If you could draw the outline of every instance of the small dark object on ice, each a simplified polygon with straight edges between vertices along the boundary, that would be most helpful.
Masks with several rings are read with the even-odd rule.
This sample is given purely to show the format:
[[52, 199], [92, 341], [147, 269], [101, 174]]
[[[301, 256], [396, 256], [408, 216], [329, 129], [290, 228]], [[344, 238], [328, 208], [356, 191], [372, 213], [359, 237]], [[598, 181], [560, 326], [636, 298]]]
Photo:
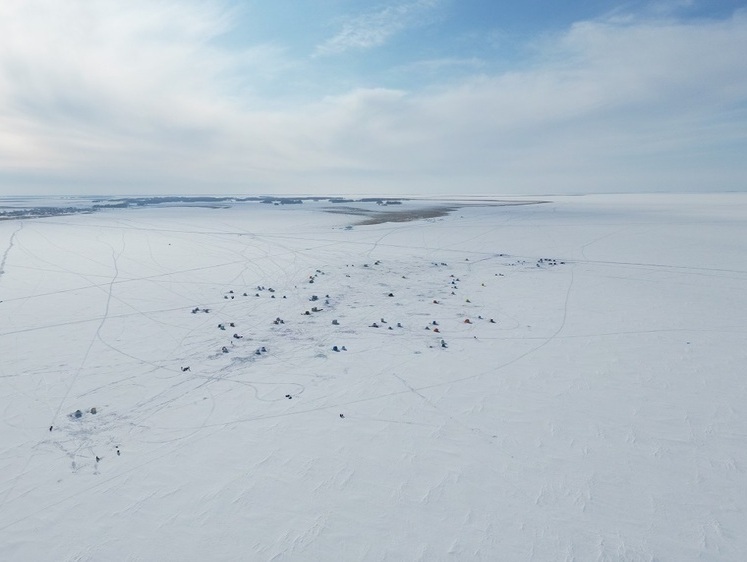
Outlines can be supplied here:
[[50, 425], [49, 427], [49, 431], [52, 432], [53, 430], [53, 425]]
[[339, 416], [341, 418], [345, 418], [344, 414], [340, 413]]
[[292, 399], [292, 396], [290, 394], [286, 394], [285, 397], [288, 399]]
[[394, 294], [393, 293], [389, 293], [388, 296], [389, 297], [394, 297]]
[[373, 323], [368, 327], [379, 328], [379, 326], [376, 322]]
[[334, 320], [332, 320], [332, 325], [339, 325], [339, 321], [336, 319]]
[[494, 319], [492, 317], [489, 321], [489, 322], [494, 324], [496, 323]]
[[340, 350], [336, 344], [335, 346], [333, 346], [332, 350], [335, 352], [339, 352]]
[[181, 367], [181, 371], [184, 372], [190, 371], [190, 367], [188, 366], [184, 367]]
[[442, 338], [441, 343], [441, 347], [443, 348], [447, 348], [447, 344], [446, 343]]
[[229, 351], [227, 347], [225, 346], [223, 346], [222, 349], [222, 353], [228, 353]]
[[218, 328], [222, 330], [225, 330], [225, 325], [223, 324], [218, 324]]
[[234, 340], [235, 339], [241, 339], [245, 336], [235, 333], [233, 335]]
[[398, 321], [397, 326], [398, 328], [402, 328], [402, 324], [399, 322]]
[[230, 322], [232, 323], [229, 323], [230, 328], [231, 327], [235, 327], [235, 323], [234, 322]]
[[97, 409], [96, 407], [92, 407], [89, 411], [90, 411], [90, 413], [94, 415], [97, 414]]
[[117, 452], [116, 450], [118, 456], [122, 455], [121, 454], [120, 450], [117, 448]]
[[99, 458], [101, 457], [96, 456], [95, 459], [97, 464], [101, 459]]
[[267, 352], [267, 351], [266, 347], [262, 346], [264, 347], [261, 347], [261, 352]]
[[344, 344], [341, 348], [342, 351], [347, 351], [346, 345], [345, 347]]
[[82, 417], [82, 413], [80, 410], [76, 410], [73, 415], [76, 419], [78, 419]]

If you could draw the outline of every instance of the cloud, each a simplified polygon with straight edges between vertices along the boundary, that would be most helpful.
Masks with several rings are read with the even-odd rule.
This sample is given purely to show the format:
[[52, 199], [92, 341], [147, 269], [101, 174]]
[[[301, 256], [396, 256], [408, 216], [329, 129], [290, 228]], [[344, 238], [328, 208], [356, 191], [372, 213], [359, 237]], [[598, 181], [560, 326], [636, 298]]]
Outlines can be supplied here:
[[335, 55], [351, 50], [361, 50], [381, 46], [391, 37], [413, 26], [422, 25], [428, 21], [428, 15], [442, 3], [438, 0], [417, 0], [409, 2], [392, 5], [368, 13], [345, 19], [340, 30], [337, 34], [325, 41], [316, 48], [315, 55]]
[[419, 178], [421, 186], [442, 190], [468, 184], [474, 189], [565, 190], [694, 189], [717, 185], [740, 188], [747, 164], [735, 156], [747, 147], [747, 33], [747, 19], [742, 12], [727, 20], [689, 22], [647, 21], [624, 24], [601, 21], [582, 22], [538, 46], [541, 50], [533, 66], [508, 73], [475, 76], [455, 84], [447, 84], [419, 92], [356, 91], [341, 98], [333, 105], [339, 116], [327, 118], [332, 124], [347, 119], [329, 150], [356, 157], [361, 170], [387, 169], [381, 177]]
[[[0, 135], [0, 170], [45, 170], [49, 174], [75, 173], [89, 159], [97, 167], [109, 161], [114, 169], [129, 156], [140, 156], [157, 151], [172, 153], [201, 149], [207, 150], [248, 102], [242, 76], [262, 74], [274, 65], [279, 55], [270, 45], [230, 52], [212, 43], [229, 29], [232, 14], [223, 3], [199, 1], [188, 2], [136, 0], [114, 4], [102, 1], [9, 0], [0, 6], [0, 129], [7, 133]], [[245, 94], [239, 103], [237, 93]]]
[[[687, 21], [638, 18], [585, 21], [535, 43], [535, 56], [510, 72], [488, 72], [486, 67], [455, 58], [422, 63], [423, 68], [461, 66], [460, 77], [428, 82], [417, 88], [354, 87], [319, 99], [300, 99], [288, 91], [271, 98], [260, 95], [263, 76], [282, 78], [290, 65], [299, 73], [314, 61], [288, 61], [282, 46], [259, 44], [236, 50], [221, 41], [236, 22], [228, 5], [215, 1], [137, 0], [116, 4], [101, 1], [7, 0], [0, 4], [0, 188], [8, 194], [30, 188], [38, 192], [277, 192], [539, 192], [716, 188], [743, 189], [747, 165], [743, 157], [747, 144], [747, 17], [740, 11], [728, 19]], [[411, 17], [433, 3], [409, 3]], [[434, 81], [445, 74], [432, 72]]]

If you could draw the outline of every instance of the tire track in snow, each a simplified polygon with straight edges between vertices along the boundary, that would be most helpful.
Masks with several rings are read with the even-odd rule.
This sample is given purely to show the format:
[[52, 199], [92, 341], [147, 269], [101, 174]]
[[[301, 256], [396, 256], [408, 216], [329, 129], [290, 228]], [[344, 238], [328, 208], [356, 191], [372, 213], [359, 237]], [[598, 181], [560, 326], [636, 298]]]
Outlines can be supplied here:
[[109, 316], [109, 311], [112, 298], [113, 286], [119, 274], [117, 261], [120, 254], [115, 254], [113, 250], [112, 254], [114, 269], [114, 274], [109, 284], [109, 288], [103, 316], [78, 368], [75, 373], [67, 389], [65, 394], [59, 404], [56, 412], [51, 421], [51, 426], [55, 422], [63, 405], [70, 393], [79, 375], [86, 363], [91, 350], [96, 341], [101, 341], [100, 333], [103, 326], [106, 322]]
[[7, 260], [9, 254], [13, 247], [14, 247], [15, 239], [17, 235], [23, 227], [23, 222], [19, 221], [18, 227], [11, 235], [9, 240], [9, 244], [4, 253], [0, 262], [0, 277], [1, 279], [5, 272], [5, 267]]
[[[62, 407], [70, 393], [81, 371], [86, 363], [91, 350], [94, 344], [100, 337], [100, 331], [107, 319], [112, 296], [112, 289], [119, 273], [117, 260], [120, 254], [115, 254], [113, 249], [112, 254], [114, 262], [114, 274], [109, 286], [109, 291], [105, 307], [105, 311], [100, 323], [84, 355], [78, 368], [72, 378], [63, 397], [59, 403], [56, 411], [49, 425], [53, 427]], [[18, 482], [26, 473], [31, 462], [35, 456], [35, 452], [32, 452], [27, 459], [23, 467], [10, 483], [3, 497], [1, 505], [5, 507], [11, 494], [15, 488]]]

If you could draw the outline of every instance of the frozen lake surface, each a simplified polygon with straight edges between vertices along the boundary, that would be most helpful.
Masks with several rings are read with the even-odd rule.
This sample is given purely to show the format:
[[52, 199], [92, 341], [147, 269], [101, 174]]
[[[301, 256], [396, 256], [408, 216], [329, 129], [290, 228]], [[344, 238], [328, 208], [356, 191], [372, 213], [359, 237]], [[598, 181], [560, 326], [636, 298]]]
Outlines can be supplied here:
[[[449, 215], [402, 222], [355, 224], [383, 210], [373, 203], [345, 203], [361, 213], [328, 213], [329, 201], [279, 206], [239, 201], [221, 208], [180, 207], [101, 210], [97, 213], [0, 221], [0, 560], [64, 560], [744, 560], [747, 547], [747, 195], [746, 194], [550, 197], [547, 203], [515, 206], [460, 204]], [[415, 216], [444, 202], [404, 201], [397, 209]]]

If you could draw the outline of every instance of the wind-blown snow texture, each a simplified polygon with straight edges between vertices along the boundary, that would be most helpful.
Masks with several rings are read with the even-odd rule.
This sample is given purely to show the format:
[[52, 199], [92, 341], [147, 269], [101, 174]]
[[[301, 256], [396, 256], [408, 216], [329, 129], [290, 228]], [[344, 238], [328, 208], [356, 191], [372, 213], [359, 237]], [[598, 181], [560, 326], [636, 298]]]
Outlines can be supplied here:
[[[35, 220], [0, 222], [0, 560], [741, 560], [747, 552], [747, 196], [600, 196], [555, 198], [546, 204], [515, 207], [467, 206], [443, 218], [345, 228], [361, 217], [324, 213], [324, 202], [279, 207], [248, 202], [227, 208], [127, 209]], [[406, 202], [405, 210], [429, 204]]]

